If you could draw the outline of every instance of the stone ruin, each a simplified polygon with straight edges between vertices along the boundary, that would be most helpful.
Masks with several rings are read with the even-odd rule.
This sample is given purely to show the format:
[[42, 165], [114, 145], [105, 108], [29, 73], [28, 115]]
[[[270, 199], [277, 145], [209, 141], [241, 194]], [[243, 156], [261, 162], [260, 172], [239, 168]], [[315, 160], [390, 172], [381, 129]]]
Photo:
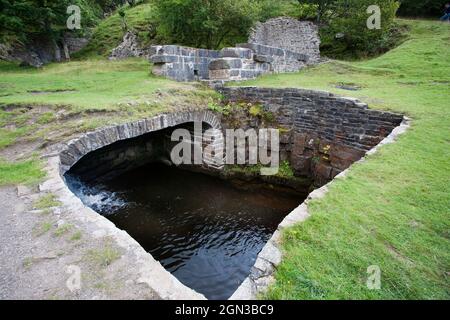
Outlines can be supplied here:
[[150, 56], [150, 61], [154, 64], [153, 73], [157, 75], [164, 76], [177, 81], [193, 81], [197, 80], [216, 81], [227, 81], [253, 79], [263, 74], [270, 73], [296, 72], [307, 66], [319, 62], [320, 58], [318, 28], [311, 22], [300, 21], [290, 18], [281, 18], [269, 19], [266, 23], [258, 23], [251, 32], [248, 43], [238, 44], [234, 47], [216, 50], [199, 49], [173, 45], [152, 46], [154, 54]]
[[251, 30], [248, 42], [262, 44], [268, 46], [277, 47], [307, 55], [310, 63], [316, 63], [320, 61], [320, 40], [318, 34], [318, 28], [314, 23], [305, 21], [299, 21], [291, 18], [281, 17], [279, 18], [271, 19], [264, 23], [257, 23], [255, 27]]

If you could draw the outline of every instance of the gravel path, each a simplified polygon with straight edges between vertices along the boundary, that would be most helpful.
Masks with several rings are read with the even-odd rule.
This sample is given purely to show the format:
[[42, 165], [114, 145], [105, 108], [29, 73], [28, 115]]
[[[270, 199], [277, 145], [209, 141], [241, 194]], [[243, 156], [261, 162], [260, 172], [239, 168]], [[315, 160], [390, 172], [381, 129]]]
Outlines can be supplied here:
[[[70, 214], [57, 208], [52, 208], [45, 210], [33, 210], [33, 202], [43, 195], [26, 189], [24, 194], [18, 196], [16, 187], [1, 187], [0, 192], [0, 300], [11, 299], [158, 299], [157, 295], [145, 285], [139, 284], [136, 278], [136, 271], [123, 254], [122, 249], [118, 247], [106, 237], [93, 237], [82, 226], [78, 226], [71, 219]], [[67, 283], [72, 274], [68, 268], [74, 266], [81, 271], [80, 288], [75, 290], [69, 290]], [[68, 226], [66, 230], [63, 226]]]

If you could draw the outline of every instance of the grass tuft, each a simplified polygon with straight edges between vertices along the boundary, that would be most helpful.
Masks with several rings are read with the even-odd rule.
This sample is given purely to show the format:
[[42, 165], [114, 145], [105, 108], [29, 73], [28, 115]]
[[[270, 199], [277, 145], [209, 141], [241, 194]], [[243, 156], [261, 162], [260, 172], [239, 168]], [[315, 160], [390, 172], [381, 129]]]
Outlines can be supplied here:
[[64, 224], [60, 226], [53, 232], [54, 236], [59, 237], [63, 236], [63, 235], [68, 233], [73, 227], [71, 224]]
[[71, 241], [77, 241], [81, 240], [82, 236], [82, 235], [81, 231], [76, 231], [70, 238]]
[[33, 229], [33, 234], [35, 237], [39, 237], [47, 233], [52, 228], [53, 224], [52, 222], [46, 221], [36, 225]]
[[116, 248], [109, 244], [106, 244], [103, 248], [99, 249], [93, 249], [88, 251], [87, 256], [90, 261], [98, 266], [105, 267], [109, 266], [110, 265], [115, 261], [121, 257], [121, 255], [120, 251]]
[[33, 203], [33, 207], [36, 209], [41, 210], [47, 209], [61, 205], [61, 201], [57, 200], [55, 195], [51, 194], [47, 194], [43, 196], [42, 196]]

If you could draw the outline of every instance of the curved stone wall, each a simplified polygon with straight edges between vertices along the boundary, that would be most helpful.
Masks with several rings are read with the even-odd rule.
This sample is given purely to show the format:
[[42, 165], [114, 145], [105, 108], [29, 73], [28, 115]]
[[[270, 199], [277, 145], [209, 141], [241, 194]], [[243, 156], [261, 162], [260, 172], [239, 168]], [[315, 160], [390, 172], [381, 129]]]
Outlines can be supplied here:
[[211, 111], [204, 110], [198, 111], [181, 112], [159, 115], [152, 118], [105, 128], [92, 132], [87, 133], [76, 139], [70, 141], [60, 154], [60, 174], [63, 175], [76, 163], [84, 156], [91, 152], [119, 141], [137, 137], [152, 132], [190, 122], [204, 122], [216, 129], [221, 129], [220, 119]]

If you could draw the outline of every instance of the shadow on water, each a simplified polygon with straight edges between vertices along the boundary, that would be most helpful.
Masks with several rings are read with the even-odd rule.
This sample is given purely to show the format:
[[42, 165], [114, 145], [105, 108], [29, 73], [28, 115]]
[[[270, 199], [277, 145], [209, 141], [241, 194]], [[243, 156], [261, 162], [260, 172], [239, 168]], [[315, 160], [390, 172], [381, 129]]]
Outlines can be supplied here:
[[66, 177], [69, 187], [86, 204], [115, 223], [118, 228], [125, 230], [147, 251], [184, 284], [203, 294], [210, 299], [228, 299], [250, 272], [258, 254], [284, 217], [304, 200], [304, 196], [265, 188], [249, 190], [238, 189], [230, 182], [203, 174], [191, 172], [159, 164], [148, 164], [98, 185], [81, 181], [69, 173]]

